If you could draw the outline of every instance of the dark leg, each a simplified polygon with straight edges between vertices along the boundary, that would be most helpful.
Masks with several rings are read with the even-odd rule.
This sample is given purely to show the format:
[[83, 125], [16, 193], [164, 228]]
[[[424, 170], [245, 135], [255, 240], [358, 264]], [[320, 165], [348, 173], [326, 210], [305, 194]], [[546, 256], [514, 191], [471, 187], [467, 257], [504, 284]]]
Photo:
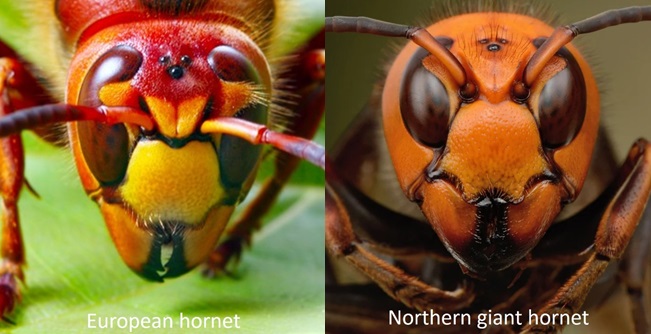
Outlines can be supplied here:
[[[5, 318], [6, 314], [10, 313], [20, 298], [19, 288], [17, 279], [24, 281], [23, 268], [25, 264], [24, 250], [20, 228], [17, 202], [22, 187], [25, 183], [24, 174], [24, 160], [23, 145], [19, 134], [15, 134], [0, 139], [0, 190], [2, 198], [2, 240], [0, 254], [2, 258], [0, 265], [0, 316]], [[19, 109], [50, 102], [42, 88], [15, 57], [12, 51], [0, 42], [0, 117], [4, 117]]]
[[[325, 97], [325, 64], [324, 35], [322, 31], [310, 43], [306, 48], [297, 55], [299, 61], [293, 66], [284, 71], [285, 75], [278, 79], [286, 85], [297, 89], [298, 97], [296, 104], [282, 104], [285, 108], [293, 110], [293, 117], [285, 132], [303, 138], [311, 138], [315, 135], [324, 111]], [[241, 218], [228, 228], [225, 239], [221, 241], [207, 262], [206, 275], [212, 276], [216, 273], [223, 271], [231, 258], [238, 260], [244, 246], [250, 244], [252, 233], [260, 227], [262, 217], [271, 209], [282, 189], [302, 159], [279, 151], [275, 157], [275, 168], [273, 176], [266, 180], [260, 191], [254, 199], [247, 207]]]
[[474, 299], [474, 293], [468, 287], [460, 287], [455, 291], [446, 291], [430, 286], [417, 278], [386, 262], [364, 248], [362, 243], [354, 232], [347, 209], [329, 184], [338, 182], [331, 169], [328, 165], [325, 173], [328, 181], [326, 188], [326, 244], [332, 254], [344, 258], [359, 270], [378, 284], [388, 295], [407, 306], [421, 311], [430, 309], [450, 311], [459, 310], [469, 305]]
[[647, 207], [642, 219], [641, 223], [629, 245], [625, 254], [621, 269], [623, 281], [627, 288], [628, 294], [632, 309], [635, 328], [638, 333], [647, 333], [651, 331], [650, 322], [651, 311], [645, 306], [644, 299], [645, 293], [651, 293], [651, 291], [644, 289], [645, 280], [649, 274], [649, 261], [651, 250], [651, 207], [647, 201]]
[[[581, 267], [563, 286], [538, 314], [572, 314], [579, 311], [589, 291], [611, 261], [621, 258], [640, 221], [651, 191], [651, 144], [642, 139], [637, 141], [629, 152], [627, 159], [615, 179], [614, 184], [621, 184], [619, 190], [606, 209], [598, 226], [594, 247], [594, 251], [588, 259]], [[547, 333], [559, 332], [563, 326], [559, 325], [544, 326], [540, 325], [525, 326], [525, 331]], [[638, 333], [644, 333], [638, 328]], [[641, 226], [644, 231], [647, 227]]]
[[[18, 216], [17, 202], [24, 179], [24, 158], [23, 147], [20, 135], [16, 134], [0, 139], [0, 175], [3, 210], [2, 215], [2, 240], [1, 249], [2, 263], [0, 263], [0, 314], [4, 315], [12, 311], [16, 302], [20, 297], [16, 277], [23, 281], [24, 277], [22, 269], [25, 263], [24, 250]], [[5, 58], [0, 60], [0, 90], [1, 94], [0, 109], [0, 117], [6, 116], [13, 111], [9, 97], [9, 91], [8, 86], [10, 82], [9, 77], [13, 72], [14, 62]]]

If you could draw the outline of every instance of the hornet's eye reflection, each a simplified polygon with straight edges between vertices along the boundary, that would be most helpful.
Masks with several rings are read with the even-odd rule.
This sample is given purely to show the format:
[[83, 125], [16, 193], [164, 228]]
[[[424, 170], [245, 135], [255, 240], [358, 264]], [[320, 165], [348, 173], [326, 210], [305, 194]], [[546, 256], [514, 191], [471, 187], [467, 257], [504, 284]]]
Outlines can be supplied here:
[[[326, 290], [326, 332], [450, 332], [561, 333], [567, 325], [578, 325], [568, 331], [601, 332], [600, 324], [609, 323], [615, 332], [647, 333], [651, 325], [646, 304], [651, 286], [640, 277], [651, 277], [649, 246], [638, 237], [650, 230], [651, 142], [640, 138], [632, 146], [620, 145], [624, 134], [633, 138], [651, 136], [650, 113], [628, 111], [649, 109], [639, 95], [648, 80], [651, 62], [642, 56], [651, 52], [642, 41], [651, 31], [649, 22], [611, 30], [612, 26], [651, 20], [651, 5], [616, 8], [565, 2], [557, 9], [528, 1], [446, 1], [412, 11], [407, 4], [378, 0], [366, 11], [352, 2], [333, 0], [327, 4], [326, 33], [331, 63], [328, 72], [328, 109], [331, 146], [326, 174], [326, 242], [329, 273]], [[468, 323], [415, 322], [420, 312], [468, 316]], [[555, 12], [572, 15], [582, 21], [549, 23]], [[527, 313], [529, 317], [509, 322], [505, 316]], [[419, 20], [418, 10], [432, 14]], [[616, 38], [598, 32], [607, 28]], [[610, 54], [595, 60], [593, 53]], [[627, 65], [635, 71], [623, 72]]]
[[208, 63], [216, 75], [221, 79], [225, 81], [232, 82], [249, 81], [255, 83], [259, 83], [260, 79], [256, 69], [247, 57], [232, 47], [225, 45], [220, 45], [213, 49], [208, 56]]
[[[558, 53], [567, 63], [566, 67], [547, 81], [540, 95], [536, 115], [540, 130], [541, 138], [545, 147], [554, 149], [566, 145], [578, 134], [585, 118], [586, 110], [586, 87], [582, 72], [575, 58], [566, 48], [562, 48]], [[538, 39], [533, 42], [537, 46], [541, 46], [545, 39]]]
[[[99, 182], [105, 185], [114, 185], [123, 181], [129, 160], [128, 143], [128, 134], [123, 124], [109, 125], [96, 122], [79, 122], [78, 127], [81, 149], [90, 170]], [[93, 64], [85, 78], [78, 99], [85, 105], [98, 107], [104, 104], [99, 95], [101, 89], [108, 84], [127, 81], [133, 78], [141, 67], [142, 61], [142, 54], [133, 47], [122, 45], [108, 50]]]
[[400, 109], [405, 125], [413, 137], [422, 144], [435, 148], [443, 146], [447, 138], [450, 115], [450, 102], [447, 90], [440, 80], [423, 65], [423, 60], [428, 54], [426, 50], [420, 49], [409, 61], [401, 84]]
[[[8, 328], [6, 322], [29, 327], [44, 318], [24, 316], [29, 310], [10, 315], [24, 295], [32, 306], [68, 290], [94, 291], [83, 295], [82, 305], [104, 305], [107, 300], [141, 305], [159, 318], [171, 318], [170, 310], [182, 309], [194, 320], [205, 320], [203, 310], [188, 305], [223, 305], [235, 314], [246, 311], [260, 299], [280, 314], [292, 314], [307, 332], [323, 331], [323, 285], [317, 286], [325, 270], [313, 266], [323, 255], [322, 202], [326, 149], [311, 140], [321, 128], [325, 101], [325, 79], [310, 77], [315, 68], [299, 68], [295, 65], [308, 63], [311, 54], [325, 54], [323, 0], [286, 1], [156, 0], [117, 1], [113, 0], [26, 0], [27, 5], [4, 0], [0, 6], [0, 153], [1, 214], [0, 261], [0, 328]], [[212, 278], [237, 271], [238, 282], [224, 278], [212, 282], [189, 279], [179, 283], [202, 293], [185, 295], [173, 286], [147, 286], [124, 275], [126, 267], [144, 279], [158, 282], [185, 274], [198, 266], [205, 270], [192, 273]], [[261, 313], [262, 317], [253, 316], [247, 326], [286, 332], [298, 328], [295, 321], [278, 321]], [[92, 324], [48, 317], [48, 329], [66, 328], [65, 332], [85, 331]], [[253, 233], [264, 224], [283, 221], [258, 250]], [[290, 178], [303, 160], [311, 162], [299, 179], [306, 184], [285, 186], [296, 181]], [[53, 303], [57, 313], [73, 311], [81, 306], [75, 297], [71, 303]], [[25, 279], [26, 249], [42, 259], [31, 263], [32, 279]], [[37, 239], [23, 237], [18, 216], [35, 233]], [[113, 327], [115, 318], [97, 316], [95, 325]], [[39, 204], [20, 193], [26, 189], [44, 196]], [[306, 279], [287, 268], [307, 269], [313, 277]], [[221, 327], [217, 316], [197, 328]], [[21, 131], [32, 130], [39, 139], [22, 140]], [[95, 205], [89, 208], [77, 200], [86, 194]], [[251, 289], [269, 284], [258, 278], [273, 277], [273, 288]], [[83, 190], [67, 174], [75, 168]], [[248, 248], [263, 257], [240, 257]], [[103, 249], [108, 234], [115, 251]], [[267, 173], [257, 173], [266, 157]], [[326, 67], [324, 58], [317, 62], [316, 69]], [[25, 167], [34, 186], [26, 182]], [[141, 288], [153, 293], [131, 293]], [[305, 314], [314, 317], [306, 326]], [[27, 280], [32, 288], [22, 291]]]

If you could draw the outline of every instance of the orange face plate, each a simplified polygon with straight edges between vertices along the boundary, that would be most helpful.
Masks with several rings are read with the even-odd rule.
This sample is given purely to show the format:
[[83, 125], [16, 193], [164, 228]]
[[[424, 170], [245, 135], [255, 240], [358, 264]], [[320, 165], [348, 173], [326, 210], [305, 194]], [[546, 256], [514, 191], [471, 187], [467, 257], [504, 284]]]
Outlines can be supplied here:
[[[500, 270], [518, 261], [536, 245], [565, 203], [572, 201], [583, 185], [588, 169], [599, 123], [599, 97], [594, 78], [586, 62], [572, 45], [565, 46], [576, 60], [584, 77], [587, 100], [585, 117], [579, 133], [569, 144], [549, 150], [543, 146], [535, 114], [539, 95], [547, 82], [563, 68], [551, 62], [531, 87], [529, 103], [520, 104], [514, 101], [511, 93], [514, 83], [522, 79], [523, 69], [537, 48], [533, 43], [537, 38], [550, 36], [554, 29], [537, 19], [517, 14], [497, 13], [475, 13], [456, 16], [438, 22], [426, 28], [433, 36], [451, 38], [450, 50], [464, 67], [468, 80], [479, 88], [475, 100], [465, 103], [458, 97], [458, 89], [446, 69], [432, 56], [425, 57], [422, 64], [441, 81], [450, 96], [451, 112], [448, 137], [443, 148], [433, 149], [414, 140], [405, 126], [400, 107], [400, 92], [405, 68], [419, 47], [410, 41], [400, 52], [390, 69], [384, 86], [382, 104], [384, 127], [387, 143], [400, 185], [408, 197], [421, 202], [421, 209], [448, 249], [463, 266], [475, 272]], [[426, 171], [434, 166], [446, 179], [428, 179]]]
[[[222, 18], [211, 23], [212, 16], [184, 19], [174, 19], [153, 15], [136, 22], [120, 23], [120, 18], [108, 19], [94, 24], [91, 36], [87, 30], [80, 42], [71, 66], [66, 101], [71, 104], [95, 103], [110, 106], [125, 106], [143, 110], [150, 114], [155, 124], [155, 129], [148, 133], [132, 125], [120, 125], [114, 128], [96, 127], [71, 123], [69, 133], [77, 167], [86, 191], [98, 202], [117, 248], [127, 265], [146, 278], [154, 280], [177, 276], [189, 270], [204, 260], [213, 248], [235, 206], [251, 188], [260, 155], [259, 149], [240, 144], [232, 137], [200, 134], [200, 126], [205, 119], [221, 116], [230, 116], [246, 111], [255, 115], [252, 121], [265, 123], [268, 99], [271, 93], [270, 70], [263, 53], [245, 32], [225, 22], [235, 21]], [[101, 159], [110, 163], [123, 162], [119, 169], [124, 173], [105, 173], [102, 165], [91, 160]], [[163, 247], [171, 247], [173, 251], [168, 263], [160, 263]], [[239, 161], [226, 161], [221, 155], [225, 151], [237, 151]], [[224, 171], [224, 162], [236, 165]], [[230, 179], [228, 173], [237, 175], [237, 180]], [[110, 25], [100, 28], [101, 22]]]

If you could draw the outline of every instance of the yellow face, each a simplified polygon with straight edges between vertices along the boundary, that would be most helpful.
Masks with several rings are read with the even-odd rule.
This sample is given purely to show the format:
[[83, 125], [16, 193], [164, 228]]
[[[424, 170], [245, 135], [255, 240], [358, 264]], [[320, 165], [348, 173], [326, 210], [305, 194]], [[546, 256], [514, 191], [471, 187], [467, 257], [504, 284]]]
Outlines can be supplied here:
[[[136, 272], [147, 279], [156, 280], [181, 275], [205, 260], [214, 247], [234, 208], [247, 194], [254, 180], [262, 149], [230, 135], [202, 133], [201, 126], [205, 120], [221, 116], [241, 118], [259, 124], [266, 124], [270, 92], [270, 72], [262, 52], [246, 34], [230, 26], [193, 22], [155, 20], [142, 24], [114, 25], [83, 40], [72, 64], [78, 67], [70, 73], [85, 73], [85, 76], [73, 75], [69, 81], [69, 97], [70, 103], [94, 106], [125, 106], [141, 110], [150, 115], [155, 125], [151, 131], [131, 124], [105, 125], [89, 122], [69, 125], [71, 141], [78, 169], [87, 192], [99, 204], [114, 242], [124, 261]], [[170, 259], [160, 259], [166, 248], [173, 250]], [[189, 37], [170, 40], [169, 35]]]

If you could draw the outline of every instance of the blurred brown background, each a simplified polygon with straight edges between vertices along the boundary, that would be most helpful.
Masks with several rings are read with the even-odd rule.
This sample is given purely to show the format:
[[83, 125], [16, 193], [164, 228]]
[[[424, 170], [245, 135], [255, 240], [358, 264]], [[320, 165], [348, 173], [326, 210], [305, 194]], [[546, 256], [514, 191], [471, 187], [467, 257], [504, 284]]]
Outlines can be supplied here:
[[[603, 92], [602, 101], [602, 119], [611, 133], [621, 159], [635, 139], [642, 136], [651, 138], [651, 42], [651, 21], [614, 27], [578, 37], [575, 42], [588, 57], [598, 78]], [[331, 34], [326, 39], [328, 56], [327, 73], [327, 139], [327, 144], [332, 145], [356, 113], [360, 111], [370, 95], [371, 86], [383, 76], [382, 68], [395, 53], [394, 48], [405, 43], [388, 38], [357, 34]], [[326, 15], [366, 16], [398, 23], [415, 25], [426, 22], [431, 6], [438, 1], [410, 0], [406, 1], [385, 0], [361, 1], [339, 0], [326, 0]], [[577, 21], [609, 9], [635, 5], [650, 5], [649, 0], [609, 1], [605, 0], [587, 1], [550, 0], [541, 2], [550, 4], [552, 10], [560, 15], [559, 22], [563, 24]]]

